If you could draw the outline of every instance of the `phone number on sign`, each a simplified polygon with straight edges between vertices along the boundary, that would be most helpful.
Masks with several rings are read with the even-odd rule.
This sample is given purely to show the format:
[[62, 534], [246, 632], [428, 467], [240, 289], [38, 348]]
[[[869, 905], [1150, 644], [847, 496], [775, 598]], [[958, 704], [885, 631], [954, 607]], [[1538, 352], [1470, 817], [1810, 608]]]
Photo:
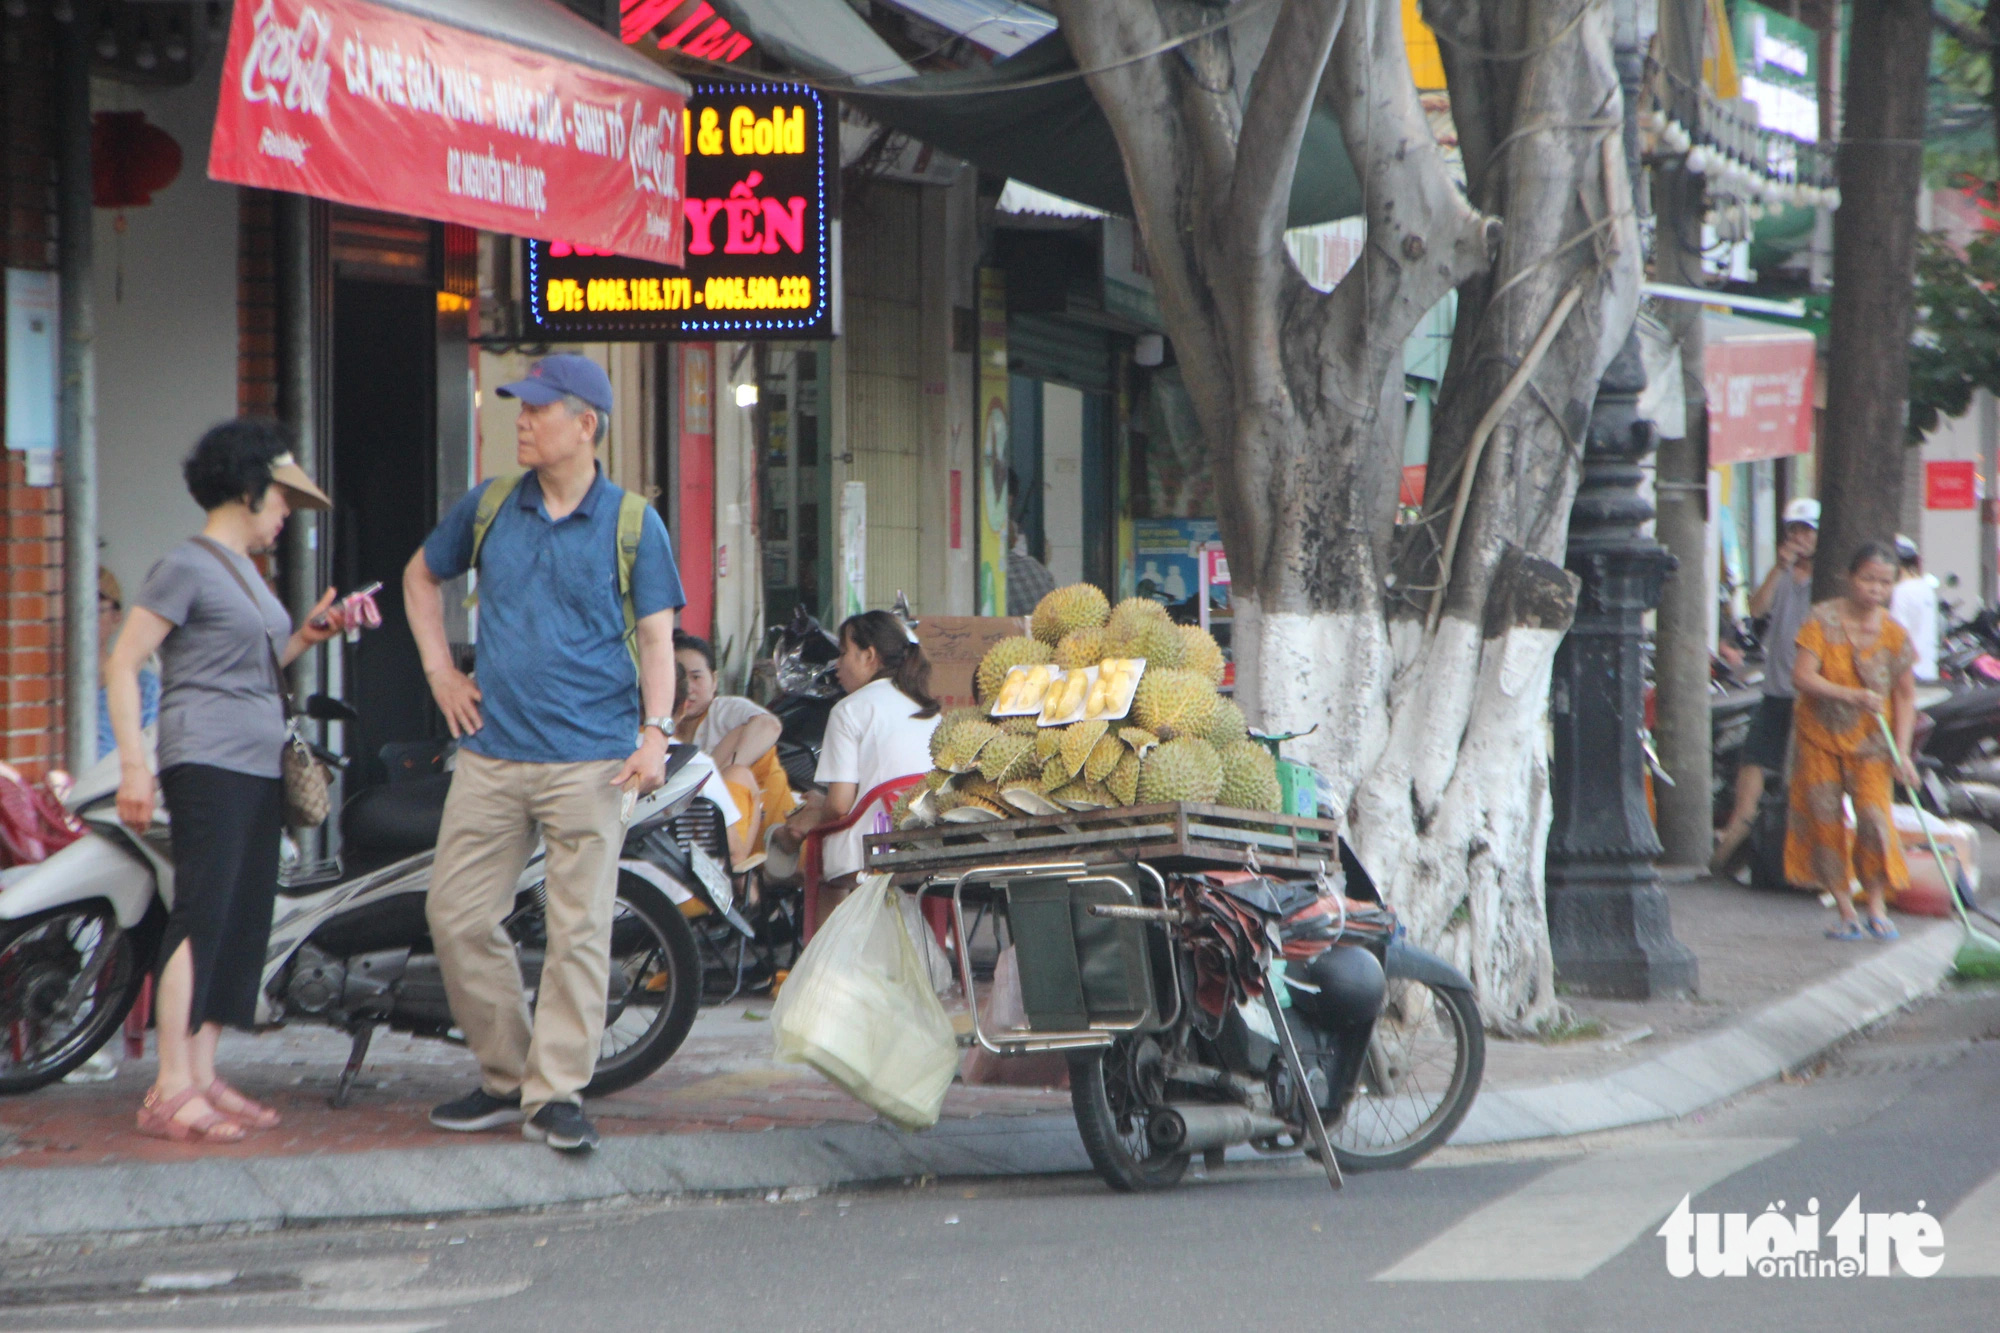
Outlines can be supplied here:
[[548, 313], [689, 310], [700, 306], [714, 310], [808, 309], [813, 304], [813, 286], [810, 277], [711, 277], [697, 290], [689, 278], [605, 278], [552, 280], [546, 288], [545, 305]]

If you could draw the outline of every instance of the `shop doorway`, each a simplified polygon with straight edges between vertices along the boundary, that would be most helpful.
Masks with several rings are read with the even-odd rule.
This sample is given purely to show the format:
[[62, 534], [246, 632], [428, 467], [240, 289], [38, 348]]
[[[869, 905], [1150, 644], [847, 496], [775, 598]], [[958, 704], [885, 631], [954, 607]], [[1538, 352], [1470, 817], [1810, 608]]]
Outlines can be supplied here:
[[403, 609], [402, 569], [434, 525], [438, 499], [436, 432], [436, 295], [429, 285], [341, 279], [335, 283], [332, 383], [333, 580], [343, 592], [380, 580], [381, 628], [344, 647], [344, 695], [361, 716], [348, 730], [349, 791], [384, 781], [383, 745], [435, 737], [434, 709]]
[[1010, 479], [1014, 525], [1025, 538], [1029, 553], [1046, 565], [1059, 586], [1081, 581], [1093, 584], [1112, 596], [1116, 588], [1116, 519], [1113, 488], [1112, 405], [1109, 395], [1017, 375], [1010, 377]]

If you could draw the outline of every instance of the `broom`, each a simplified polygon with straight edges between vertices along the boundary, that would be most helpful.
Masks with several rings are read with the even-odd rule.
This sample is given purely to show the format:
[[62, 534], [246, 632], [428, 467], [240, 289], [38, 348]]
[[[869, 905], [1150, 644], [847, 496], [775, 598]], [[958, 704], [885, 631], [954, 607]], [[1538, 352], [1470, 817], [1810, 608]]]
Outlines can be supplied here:
[[[1956, 878], [1947, 871], [1942, 853], [1928, 823], [1919, 793], [1906, 787], [1916, 816], [1944, 882], [1951, 887], [1952, 902], [1960, 919], [1964, 934], [1954, 958], [1954, 970], [1963, 979], [2000, 980], [2000, 942], [1974, 925], [1967, 910], [1968, 887], [1964, 882], [1962, 869]], [[1877, 712], [1876, 718], [1896, 768], [1901, 770], [1903, 762], [1885, 717]]]

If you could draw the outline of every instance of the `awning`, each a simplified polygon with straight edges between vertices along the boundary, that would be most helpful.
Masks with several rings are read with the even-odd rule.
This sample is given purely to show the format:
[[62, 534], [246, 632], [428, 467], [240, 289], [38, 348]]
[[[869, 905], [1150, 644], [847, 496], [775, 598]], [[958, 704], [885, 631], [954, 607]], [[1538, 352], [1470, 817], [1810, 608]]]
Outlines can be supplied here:
[[[1082, 77], [1074, 77], [1077, 67], [1061, 32], [1056, 32], [985, 68], [883, 81], [875, 67], [847, 68], [826, 49], [794, 37], [782, 39], [765, 29], [769, 10], [783, 8], [789, 28], [804, 33], [854, 12], [841, 0], [714, 0], [713, 4], [762, 46], [810, 76], [869, 82], [874, 88], [841, 95], [873, 119], [972, 162], [991, 174], [1007, 176], [1072, 200], [1128, 217], [1133, 215], [1123, 164], [1113, 133]], [[1361, 190], [1335, 117], [1316, 107], [1306, 128], [1290, 200], [1287, 227], [1305, 226], [1355, 215], [1361, 211]], [[1246, 20], [1237, 36], [1246, 65], [1253, 67], [1265, 30]]]
[[679, 265], [684, 257], [684, 82], [549, 0], [241, 0], [234, 7], [209, 168], [212, 178], [539, 239], [559, 239], [605, 251]]
[[1817, 343], [1809, 331], [1709, 311], [1703, 314], [1704, 361], [1703, 376], [1709, 423], [1709, 462], [1714, 467], [1811, 452], [1813, 433], [1814, 383]]

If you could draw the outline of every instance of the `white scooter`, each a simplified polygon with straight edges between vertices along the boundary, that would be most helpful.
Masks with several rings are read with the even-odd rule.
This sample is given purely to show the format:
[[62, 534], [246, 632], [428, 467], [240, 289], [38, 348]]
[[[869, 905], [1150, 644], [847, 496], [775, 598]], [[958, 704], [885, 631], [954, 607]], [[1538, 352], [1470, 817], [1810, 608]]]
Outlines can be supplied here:
[[[114, 753], [81, 774], [66, 802], [88, 830], [83, 837], [40, 863], [0, 872], [0, 1094], [25, 1092], [60, 1080], [116, 1034], [153, 970], [174, 891], [169, 818], [163, 808], [143, 836], [121, 825], [116, 814], [117, 758]], [[352, 1037], [351, 1053], [332, 1100], [343, 1105], [377, 1027], [443, 1038], [454, 1028], [423, 910], [450, 773], [438, 772], [362, 791], [341, 810], [342, 857], [327, 865], [290, 864], [282, 871], [257, 1012], [260, 1027], [304, 1020], [337, 1027]], [[726, 826], [735, 815], [732, 799], [709, 758], [691, 745], [672, 746], [664, 786], [635, 802], [621, 854], [606, 1024], [591, 1096], [628, 1088], [661, 1067], [685, 1039], [702, 997], [702, 962], [688, 915], [715, 914], [747, 940], [753, 932], [736, 908], [727, 863]], [[538, 984], [543, 948], [544, 863], [539, 848], [520, 880], [515, 910], [507, 920], [530, 996]], [[306, 711], [323, 720], [352, 721], [347, 705], [315, 696]]]

